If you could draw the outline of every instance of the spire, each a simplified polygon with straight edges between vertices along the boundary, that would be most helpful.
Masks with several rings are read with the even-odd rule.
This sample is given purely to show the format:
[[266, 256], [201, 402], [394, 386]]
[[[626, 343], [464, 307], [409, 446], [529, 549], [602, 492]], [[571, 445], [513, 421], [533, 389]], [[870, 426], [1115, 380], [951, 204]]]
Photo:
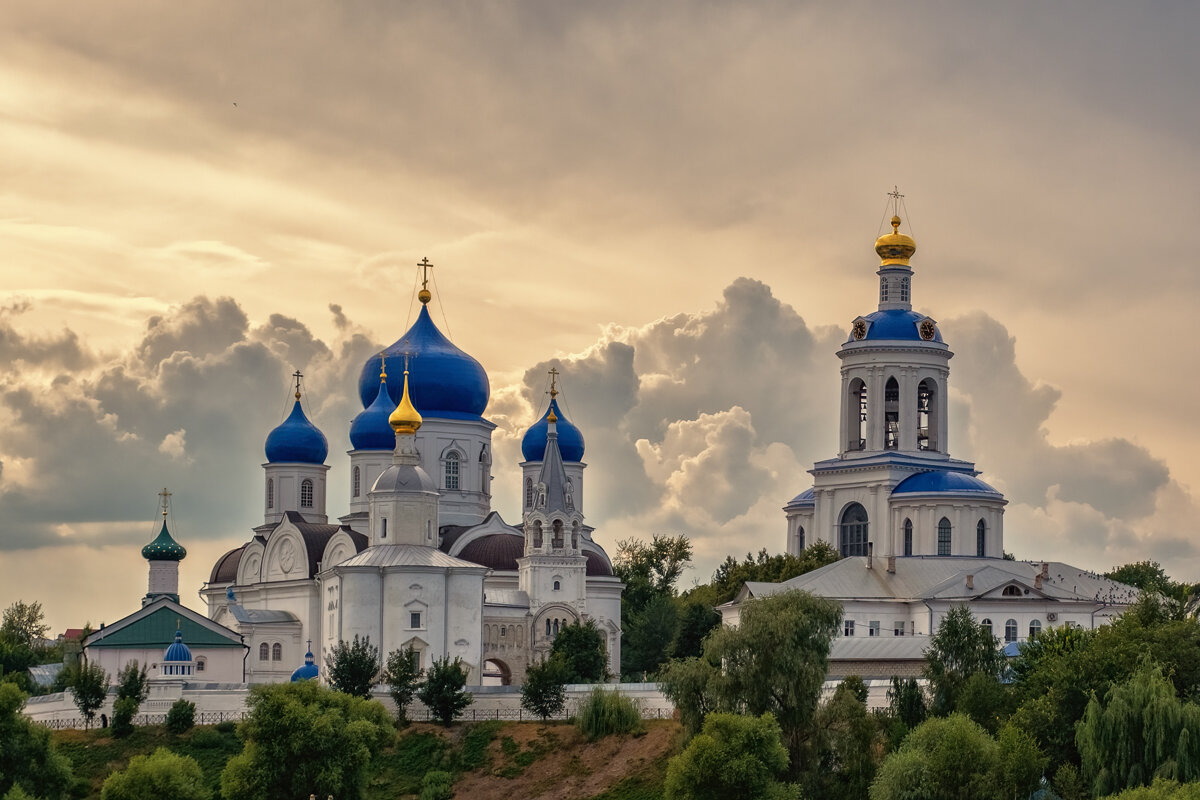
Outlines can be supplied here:
[[406, 365], [405, 365], [402, 397], [399, 404], [389, 417], [389, 423], [397, 435], [403, 434], [414, 435], [421, 426], [423, 419], [411, 401], [409, 391], [409, 371], [407, 367], [408, 354], [405, 354]]
[[571, 482], [566, 474], [558, 442], [557, 431], [557, 418], [552, 409], [548, 418], [547, 441], [538, 483], [545, 487], [545, 505], [540, 509], [548, 515], [554, 511], [573, 512], [575, 508]]

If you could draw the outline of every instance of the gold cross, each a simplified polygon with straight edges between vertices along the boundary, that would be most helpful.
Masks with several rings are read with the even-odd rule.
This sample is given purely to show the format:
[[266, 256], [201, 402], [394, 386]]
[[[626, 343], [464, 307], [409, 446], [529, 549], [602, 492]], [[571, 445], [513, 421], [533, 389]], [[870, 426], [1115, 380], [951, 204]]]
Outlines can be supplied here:
[[899, 211], [900, 201], [906, 196], [898, 191], [898, 186], [894, 185], [893, 190], [887, 194], [892, 200], [893, 214], [898, 215]]
[[295, 395], [296, 401], [300, 400], [301, 396], [300, 386], [303, 375], [301, 371], [297, 369], [292, 376], [295, 380], [296, 386]]
[[162, 513], [165, 519], [168, 514], [168, 498], [172, 495], [165, 486], [159, 495], [162, 499]]
[[556, 398], [558, 392], [556, 388], [556, 378], [560, 373], [556, 368], [552, 367], [549, 371], [551, 378], [551, 383], [550, 394], [552, 399]]
[[428, 261], [427, 257], [424, 257], [421, 262], [418, 262], [418, 266], [422, 268], [423, 275], [422, 278], [422, 290], [428, 290], [428, 269], [434, 266], [432, 263]]

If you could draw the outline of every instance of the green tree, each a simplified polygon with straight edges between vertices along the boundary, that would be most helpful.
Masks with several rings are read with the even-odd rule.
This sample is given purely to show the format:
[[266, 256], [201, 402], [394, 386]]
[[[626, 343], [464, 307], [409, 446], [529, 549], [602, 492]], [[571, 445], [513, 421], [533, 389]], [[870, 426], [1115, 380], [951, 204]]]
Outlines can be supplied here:
[[710, 603], [689, 598], [678, 602], [680, 609], [677, 614], [678, 620], [675, 637], [670, 646], [670, 657], [675, 659], [697, 657], [703, 652], [703, 642], [706, 636], [721, 623], [721, 616]]
[[912, 731], [897, 751], [885, 759], [869, 791], [870, 800], [907, 800], [912, 797], [927, 800], [998, 800], [994, 774], [998, 763], [998, 748], [995, 741], [980, 727], [963, 715], [953, 714], [947, 717], [927, 720]]
[[539, 715], [545, 722], [550, 716], [560, 714], [565, 706], [565, 689], [567, 668], [561, 656], [554, 656], [531, 665], [527, 668], [524, 682], [521, 687], [521, 706], [532, 713]]
[[965, 714], [982, 727], [991, 735], [995, 735], [1014, 709], [1011, 690], [994, 675], [983, 672], [976, 672], [968, 677], [959, 690], [954, 709]]
[[434, 659], [417, 691], [417, 696], [429, 710], [432, 716], [448, 727], [472, 701], [472, 695], [465, 690], [467, 673], [461, 659], [456, 657], [453, 661], [449, 659]]
[[194, 702], [180, 698], [174, 702], [168, 711], [165, 721], [166, 727], [169, 732], [177, 735], [181, 734], [194, 727], [196, 707]]
[[765, 800], [783, 800], [800, 798], [799, 786], [784, 782], [789, 764], [788, 753], [782, 742], [780, 726], [769, 713], [754, 717], [725, 713], [713, 713], [705, 721], [701, 733], [693, 738], [684, 750], [669, 762], [665, 784], [665, 797], [669, 800], [726, 800], [731, 797], [761, 798]]
[[604, 634], [597, 626], [594, 620], [590, 619], [582, 623], [574, 623], [563, 627], [555, 637], [551, 651], [551, 656], [561, 656], [566, 670], [567, 683], [587, 683], [603, 681], [608, 677], [606, 648]]
[[85, 719], [85, 729], [89, 729], [96, 713], [106, 700], [109, 681], [109, 677], [100, 665], [95, 663], [81, 664], [70, 687], [70, 691], [78, 708]]
[[1109, 800], [1200, 800], [1200, 783], [1180, 784], [1174, 781], [1158, 779], [1150, 786], [1126, 790], [1109, 798]]
[[818, 709], [816, 722], [819, 733], [816, 749], [819, 768], [805, 770], [805, 796], [852, 800], [865, 797], [876, 772], [875, 743], [879, 730], [875, 719], [866, 708], [866, 686], [858, 676], [849, 676], [838, 687], [830, 701]]
[[129, 662], [117, 675], [117, 698], [114, 704], [112, 727], [113, 736], [119, 738], [129, 735], [135, 729], [131, 721], [148, 695], [148, 675], [145, 667], [139, 667], [136, 662]]
[[620, 669], [623, 676], [654, 672], [666, 659], [677, 629], [676, 609], [673, 602], [676, 583], [691, 559], [692, 551], [690, 543], [684, 535], [672, 536], [656, 534], [649, 543], [636, 539], [620, 541], [613, 563], [614, 574], [626, 584], [622, 597], [622, 661]]
[[133, 756], [125, 770], [115, 772], [104, 781], [101, 796], [102, 800], [161, 800], [166, 797], [175, 800], [210, 800], [212, 793], [208, 788], [199, 764], [191, 757], [176, 754], [160, 746], [153, 754]]
[[303, 800], [313, 793], [321, 797], [330, 795], [345, 800], [360, 798], [370, 760], [395, 737], [388, 712], [380, 703], [324, 688], [315, 681], [300, 682], [252, 686], [247, 700], [248, 714], [237, 731], [244, 744], [243, 751], [229, 760], [220, 778], [224, 800], [258, 800], [268, 798]]
[[1038, 747], [1034, 738], [1030, 733], [1009, 724], [1001, 728], [997, 737], [997, 761], [995, 779], [998, 800], [1025, 800], [1037, 789], [1049, 761]]
[[419, 665], [419, 656], [410, 645], [394, 650], [388, 655], [382, 677], [383, 681], [388, 687], [388, 692], [397, 708], [397, 720], [404, 725], [408, 724], [407, 707], [416, 693], [421, 673]]
[[895, 675], [892, 679], [892, 689], [888, 692], [890, 714], [910, 730], [924, 721], [927, 715], [927, 708], [923, 690], [915, 678], [903, 679]]
[[943, 618], [926, 651], [925, 675], [929, 680], [932, 692], [931, 710], [936, 714], [947, 714], [955, 709], [959, 694], [968, 679], [977, 673], [998, 677], [1003, 664], [1003, 657], [998, 648], [998, 641], [989, 629], [977, 624], [966, 605], [958, 605], [951, 609]]
[[677, 636], [679, 628], [678, 614], [675, 599], [667, 595], [656, 595], [650, 599], [639, 612], [630, 614], [623, 624], [622, 639], [622, 673], [639, 678], [654, 675], [662, 664], [667, 660], [673, 642]]
[[352, 642], [339, 641], [333, 649], [328, 666], [328, 678], [332, 688], [363, 699], [369, 697], [372, 686], [376, 683], [380, 668], [378, 648], [371, 644], [369, 636], [360, 638], [356, 633]]
[[44, 623], [44, 613], [40, 602], [26, 603], [22, 601], [17, 601], [3, 612], [3, 616], [0, 622], [0, 636], [7, 637], [12, 641], [32, 648], [37, 640], [41, 639], [49, 629], [48, 625]]
[[66, 797], [72, 781], [70, 762], [59, 753], [51, 740], [49, 730], [32, 722], [20, 713], [27, 697], [16, 685], [0, 682], [0, 798], [16, 788], [48, 800], [59, 800]]
[[[699, 657], [670, 661], [659, 674], [659, 683], [666, 697], [671, 700], [678, 712], [686, 735], [690, 737], [700, 733], [706, 716], [722, 708], [722, 698], [719, 694], [719, 662], [714, 663], [703, 654]], [[729, 703], [728, 707], [736, 707], [735, 703]]]
[[782, 554], [770, 555], [764, 547], [755, 557], [748, 554], [741, 563], [730, 555], [717, 569], [710, 584], [712, 590], [711, 594], [700, 591], [705, 587], [698, 587], [687, 594], [689, 598], [696, 594], [704, 594], [713, 607], [733, 600], [747, 581], [779, 583], [838, 561], [841, 557], [837, 550], [828, 543], [818, 541], [801, 551], [800, 555]]

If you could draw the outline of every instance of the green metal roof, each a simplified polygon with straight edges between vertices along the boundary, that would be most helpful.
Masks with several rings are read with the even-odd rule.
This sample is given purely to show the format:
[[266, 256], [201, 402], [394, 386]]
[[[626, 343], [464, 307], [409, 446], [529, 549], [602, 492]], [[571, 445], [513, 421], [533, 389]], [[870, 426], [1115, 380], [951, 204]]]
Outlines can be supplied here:
[[145, 617], [108, 634], [88, 647], [161, 647], [164, 651], [174, 641], [176, 629], [183, 631], [183, 641], [191, 648], [204, 647], [243, 647], [236, 634], [224, 635], [183, 615], [168, 607], [163, 607]]

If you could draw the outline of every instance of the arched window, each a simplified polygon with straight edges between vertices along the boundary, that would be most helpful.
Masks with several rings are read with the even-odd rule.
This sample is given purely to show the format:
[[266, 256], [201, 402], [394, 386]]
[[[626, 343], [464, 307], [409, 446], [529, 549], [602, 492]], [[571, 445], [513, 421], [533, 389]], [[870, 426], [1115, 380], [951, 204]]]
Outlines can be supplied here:
[[884, 445], [885, 449], [898, 449], [900, 432], [899, 425], [899, 397], [900, 393], [898, 383], [894, 377], [889, 377], [885, 386], [884, 406], [885, 422], [885, 440]]
[[274, 509], [274, 485], [273, 478], [269, 478], [267, 484], [267, 509]]
[[980, 624], [982, 628], [986, 635], [992, 636], [992, 622], [990, 618], [983, 618]]
[[936, 408], [935, 385], [930, 379], [924, 379], [918, 386], [917, 404], [918, 420], [918, 433], [917, 442], [919, 450], [937, 450], [936, 429], [938, 422], [936, 416]]
[[1016, 619], [1010, 619], [1006, 621], [1005, 628], [1005, 642], [1009, 643], [1017, 641], [1018, 629]]
[[559, 632], [559, 620], [555, 619], [553, 622], [553, 635], [557, 636]]
[[980, 519], [977, 524], [977, 557], [985, 557], [986, 553], [986, 525], [984, 520]]
[[559, 580], [554, 580], [553, 583], [553, 590], [558, 592], [561, 588], [561, 584]]
[[557, 548], [562, 548], [564, 543], [563, 536], [563, 524], [561, 519], [554, 519], [552, 526], [552, 547]]
[[552, 624], [550, 619], [547, 619], [545, 624], [546, 628], [546, 636], [551, 636], [551, 626]]
[[951, 556], [952, 527], [948, 518], [944, 517], [938, 522], [938, 556]]
[[1029, 627], [1029, 636], [1033, 637], [1041, 632], [1042, 628], [1042, 625], [1040, 620], [1035, 619], [1030, 622]]
[[361, 478], [360, 467], [354, 466], [352, 473], [352, 497], [360, 497]]
[[542, 522], [539, 520], [534, 522], [533, 531], [533, 546], [540, 549], [543, 545], [543, 533]]
[[847, 400], [848, 440], [846, 449], [850, 451], [862, 450], [866, 448], [867, 428], [868, 396], [866, 384], [860, 379], [855, 378], [850, 384], [849, 393]]
[[381, 518], [380, 539], [386, 539], [388, 533], [387, 524], [388, 522], [387, 518]]
[[903, 555], [908, 556], [913, 555], [913, 524], [911, 519], [906, 518], [903, 527]]
[[456, 451], [451, 451], [446, 455], [444, 471], [445, 475], [444, 488], [451, 490], [458, 490], [460, 487], [460, 456]]
[[274, 643], [272, 646], [272, 661], [282, 661], [282, 648], [281, 643]]
[[840, 525], [840, 551], [843, 557], [850, 556], [867, 556], [868, 544], [868, 518], [866, 510], [861, 504], [853, 503], [845, 509], [842, 515]]
[[270, 648], [268, 643], [265, 642], [260, 644], [259, 653], [259, 661], [267, 661], [269, 658]]
[[525, 483], [525, 507], [530, 509], [533, 505], [533, 482], [531, 478], [526, 478]]
[[313, 508], [313, 483], [311, 479], [305, 479], [301, 482], [300, 493], [300, 504], [301, 508]]
[[197, 672], [201, 672], [205, 670], [206, 664], [205, 658], [201, 657], [196, 659], [196, 664], [195, 668]]
[[801, 526], [797, 528], [798, 550], [804, 550], [806, 546], [805, 537], [805, 529]]
[[580, 527], [578, 521], [573, 523], [572, 532], [572, 548], [577, 550], [579, 547], [579, 533]]
[[1021, 589], [1017, 586], [1013, 585], [1009, 585], [1004, 588], [1002, 592], [1002, 596], [1019, 597], [1022, 595]]

